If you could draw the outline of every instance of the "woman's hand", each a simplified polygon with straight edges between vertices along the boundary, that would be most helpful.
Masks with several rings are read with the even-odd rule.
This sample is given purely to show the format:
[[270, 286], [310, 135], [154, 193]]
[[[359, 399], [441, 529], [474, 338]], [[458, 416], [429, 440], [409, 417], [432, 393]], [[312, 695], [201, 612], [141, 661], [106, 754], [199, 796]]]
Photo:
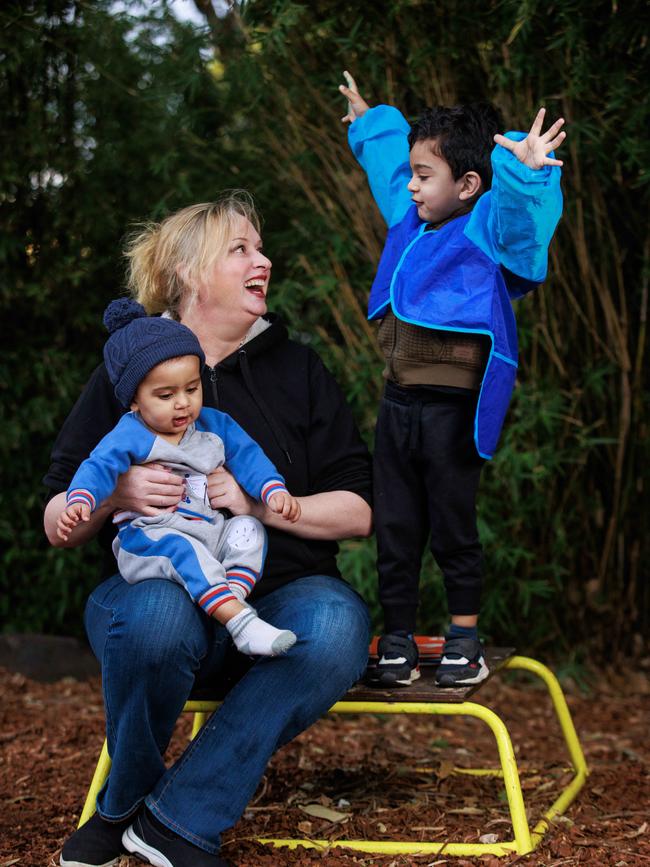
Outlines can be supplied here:
[[66, 507], [66, 491], [56, 494], [47, 504], [44, 515], [44, 527], [49, 543], [55, 547], [71, 548], [84, 544], [94, 537], [115, 510], [128, 510], [151, 516], [175, 510], [185, 490], [183, 479], [159, 463], [151, 463], [146, 465], [132, 467], [118, 479], [118, 483], [113, 494], [99, 505], [87, 520], [80, 521], [63, 536], [59, 535], [57, 523], [61, 513]]
[[234, 515], [242, 515], [253, 514], [255, 501], [246, 494], [229, 471], [223, 467], [219, 467], [208, 476], [207, 490], [210, 504], [213, 509], [227, 509]]
[[341, 118], [342, 122], [347, 123], [353, 123], [356, 119], [361, 117], [368, 111], [370, 107], [360, 94], [358, 88], [354, 79], [348, 71], [344, 71], [343, 75], [348, 86], [340, 85], [339, 90], [348, 100], [348, 107], [347, 114]]
[[175, 511], [185, 491], [183, 479], [169, 469], [158, 463], [152, 463], [139, 466], [133, 466], [125, 473], [120, 476], [114, 492], [110, 498], [111, 508], [135, 511], [148, 516], [153, 516], [166, 512]]

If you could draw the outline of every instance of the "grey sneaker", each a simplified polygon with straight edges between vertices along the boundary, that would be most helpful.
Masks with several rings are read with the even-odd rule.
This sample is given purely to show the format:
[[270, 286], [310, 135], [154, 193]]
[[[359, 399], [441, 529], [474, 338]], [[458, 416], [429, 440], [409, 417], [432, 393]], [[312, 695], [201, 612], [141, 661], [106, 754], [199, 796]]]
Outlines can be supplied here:
[[488, 677], [489, 670], [485, 661], [483, 646], [479, 640], [468, 638], [449, 638], [445, 641], [442, 657], [435, 678], [437, 685], [441, 687], [467, 686], [480, 683]]
[[379, 639], [377, 650], [379, 657], [373, 681], [373, 685], [385, 687], [402, 686], [409, 686], [412, 682], [420, 677], [419, 662], [419, 653], [416, 643], [405, 635], [390, 633]]

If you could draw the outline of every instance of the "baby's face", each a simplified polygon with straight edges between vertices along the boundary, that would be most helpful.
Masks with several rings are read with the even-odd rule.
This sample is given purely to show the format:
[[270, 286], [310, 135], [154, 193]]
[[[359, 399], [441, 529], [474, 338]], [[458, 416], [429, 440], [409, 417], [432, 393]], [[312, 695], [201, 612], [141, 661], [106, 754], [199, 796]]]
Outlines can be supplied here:
[[464, 203], [460, 197], [463, 186], [463, 178], [455, 181], [448, 163], [440, 156], [436, 154], [435, 140], [424, 140], [415, 142], [410, 153], [410, 161], [412, 176], [407, 188], [411, 192], [413, 201], [417, 206], [419, 218], [429, 223], [437, 224], [449, 218], [464, 207]]
[[151, 431], [176, 442], [180, 441], [188, 426], [197, 419], [202, 407], [202, 393], [199, 358], [193, 354], [170, 359], [155, 366], [141, 382], [131, 405], [131, 410], [139, 412], [144, 422]]

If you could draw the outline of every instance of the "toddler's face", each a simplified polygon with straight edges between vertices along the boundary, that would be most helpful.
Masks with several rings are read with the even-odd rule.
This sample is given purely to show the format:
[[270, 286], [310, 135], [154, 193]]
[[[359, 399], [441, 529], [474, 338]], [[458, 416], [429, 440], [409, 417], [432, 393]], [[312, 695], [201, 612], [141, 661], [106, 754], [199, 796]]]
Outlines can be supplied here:
[[463, 177], [455, 181], [448, 163], [435, 153], [435, 140], [423, 140], [415, 143], [410, 151], [410, 161], [412, 176], [407, 188], [411, 192], [413, 201], [417, 206], [419, 219], [435, 224], [444, 221], [459, 211], [465, 209], [465, 203], [460, 197], [463, 186]]
[[200, 377], [200, 363], [198, 357], [192, 354], [171, 359], [155, 366], [141, 382], [131, 405], [132, 411], [139, 411], [143, 421], [154, 432], [174, 441], [178, 442], [187, 428], [198, 416], [202, 407], [202, 389]]

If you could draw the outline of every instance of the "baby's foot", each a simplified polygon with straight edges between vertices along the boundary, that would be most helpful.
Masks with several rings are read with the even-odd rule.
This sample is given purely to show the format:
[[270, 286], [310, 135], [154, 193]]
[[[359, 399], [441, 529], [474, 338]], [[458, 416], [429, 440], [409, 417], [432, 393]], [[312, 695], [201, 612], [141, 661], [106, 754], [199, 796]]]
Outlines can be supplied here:
[[227, 621], [226, 626], [238, 650], [243, 653], [250, 656], [278, 656], [288, 651], [295, 643], [297, 639], [295, 634], [288, 630], [279, 630], [257, 616], [249, 607]]

